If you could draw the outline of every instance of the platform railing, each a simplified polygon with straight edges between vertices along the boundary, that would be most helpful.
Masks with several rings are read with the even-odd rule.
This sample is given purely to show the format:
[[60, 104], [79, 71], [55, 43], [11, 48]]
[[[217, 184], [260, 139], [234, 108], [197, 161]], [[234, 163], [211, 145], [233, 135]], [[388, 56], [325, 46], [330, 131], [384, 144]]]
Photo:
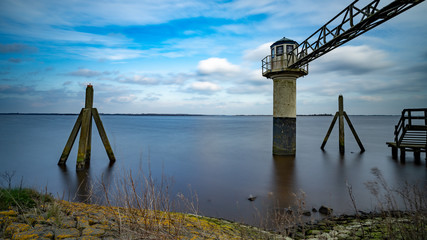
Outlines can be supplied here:
[[[405, 135], [408, 130], [416, 129], [421, 131], [426, 130], [427, 132], [427, 108], [419, 108], [415, 109], [404, 109], [402, 112], [401, 117], [397, 125], [395, 125], [395, 129], [394, 133], [395, 137], [395, 142], [397, 146], [398, 147], [399, 147]], [[424, 120], [424, 122], [419, 124], [415, 124], [420, 120]], [[426, 141], [427, 143], [427, 138]]]

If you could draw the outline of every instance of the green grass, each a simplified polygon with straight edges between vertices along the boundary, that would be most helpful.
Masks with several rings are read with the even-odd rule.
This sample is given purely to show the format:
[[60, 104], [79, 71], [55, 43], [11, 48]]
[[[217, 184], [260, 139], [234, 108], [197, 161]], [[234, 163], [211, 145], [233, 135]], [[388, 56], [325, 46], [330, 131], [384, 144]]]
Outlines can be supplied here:
[[0, 191], [0, 210], [7, 210], [11, 207], [17, 207], [20, 209], [26, 209], [35, 207], [41, 203], [50, 202], [54, 199], [50, 195], [46, 194], [42, 194], [32, 189], [26, 188], [19, 188], [5, 189], [1, 188]]

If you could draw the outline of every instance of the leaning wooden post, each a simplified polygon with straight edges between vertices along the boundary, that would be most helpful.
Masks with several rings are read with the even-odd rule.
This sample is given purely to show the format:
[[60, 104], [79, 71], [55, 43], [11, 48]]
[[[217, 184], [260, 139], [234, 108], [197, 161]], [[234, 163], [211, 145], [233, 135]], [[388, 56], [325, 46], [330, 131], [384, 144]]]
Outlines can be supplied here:
[[77, 136], [79, 129], [80, 131], [80, 135], [77, 158], [76, 169], [81, 170], [85, 169], [90, 163], [91, 151], [91, 143], [92, 121], [92, 116], [94, 119], [97, 127], [101, 138], [111, 163], [112, 163], [116, 160], [106, 134], [97, 110], [96, 108], [93, 108], [93, 94], [94, 96], [93, 86], [89, 84], [86, 89], [85, 107], [81, 111], [79, 115], [64, 149], [60, 159], [57, 165], [65, 165], [69, 154]]
[[340, 94], [338, 99], [339, 105], [339, 150], [341, 154], [343, 154], [345, 150], [345, 145], [344, 128], [344, 121], [343, 117], [344, 113], [343, 106], [343, 96], [341, 95]]
[[358, 136], [358, 135], [353, 126], [351, 122], [349, 117], [348, 116], [345, 111], [343, 113], [349, 127], [352, 132], [355, 139], [358, 144], [360, 149], [361, 149], [361, 152], [364, 152], [365, 150], [365, 149], [361, 141]]
[[66, 162], [68, 158], [70, 152], [77, 136], [78, 132], [80, 129], [82, 121], [83, 109], [82, 109], [78, 117], [74, 126], [67, 142], [65, 146], [62, 154], [58, 163], [58, 165], [65, 165]]
[[112, 163], [116, 161], [116, 160], [111, 147], [105, 131], [101, 120], [97, 110], [96, 108], [92, 108], [92, 115], [96, 124], [100, 137], [104, 145], [104, 147], [106, 151], [109, 158], [111, 164]]
[[339, 115], [338, 111], [334, 116], [334, 117], [329, 128], [327, 133], [321, 146], [321, 149], [324, 150], [324, 148], [327, 142], [332, 131], [338, 117], [338, 113]]

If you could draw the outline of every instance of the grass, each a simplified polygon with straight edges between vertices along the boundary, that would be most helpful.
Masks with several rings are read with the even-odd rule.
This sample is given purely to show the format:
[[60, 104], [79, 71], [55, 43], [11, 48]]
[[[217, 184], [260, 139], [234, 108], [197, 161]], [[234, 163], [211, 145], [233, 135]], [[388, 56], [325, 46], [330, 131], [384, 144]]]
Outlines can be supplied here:
[[0, 191], [0, 210], [7, 210], [12, 207], [16, 207], [17, 209], [24, 210], [32, 208], [39, 206], [43, 203], [50, 202], [54, 199], [50, 195], [46, 194], [42, 194], [33, 189], [27, 188], [10, 188], [4, 189], [3, 187]]
[[[141, 238], [172, 239], [271, 239], [274, 234], [259, 229], [244, 225], [223, 220], [205, 217], [199, 215], [197, 194], [190, 190], [187, 196], [181, 192], [172, 198], [170, 192], [171, 184], [172, 180], [162, 176], [159, 182], [152, 178], [151, 171], [146, 173], [140, 169], [135, 175], [132, 171], [127, 172], [111, 186], [107, 186], [104, 182], [100, 182], [104, 191], [105, 200], [117, 223], [120, 235], [125, 237], [134, 236]], [[116, 207], [121, 205], [121, 209]]]

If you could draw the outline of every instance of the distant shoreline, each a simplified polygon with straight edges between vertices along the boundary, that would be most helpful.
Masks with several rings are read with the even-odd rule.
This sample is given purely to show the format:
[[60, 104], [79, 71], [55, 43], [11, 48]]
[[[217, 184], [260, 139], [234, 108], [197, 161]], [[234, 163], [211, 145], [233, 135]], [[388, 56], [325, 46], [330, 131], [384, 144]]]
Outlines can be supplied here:
[[[100, 113], [100, 115], [124, 116], [202, 116], [200, 117], [207, 116], [243, 116], [241, 117], [250, 116], [272, 117], [272, 115], [256, 115], [258, 114], [250, 115], [245, 115], [239, 114], [233, 115], [229, 115], [201, 114], [182, 114], [152, 113], [134, 113], [136, 114], [128, 113]], [[79, 115], [79, 113], [0, 113], [0, 115], [40, 115], [67, 116]], [[325, 113], [323, 114], [297, 114], [297, 117], [303, 117], [307, 116], [316, 117], [331, 117], [334, 115]], [[382, 115], [378, 114], [372, 115], [358, 115], [351, 115], [353, 116], [401, 116], [399, 115]]]

